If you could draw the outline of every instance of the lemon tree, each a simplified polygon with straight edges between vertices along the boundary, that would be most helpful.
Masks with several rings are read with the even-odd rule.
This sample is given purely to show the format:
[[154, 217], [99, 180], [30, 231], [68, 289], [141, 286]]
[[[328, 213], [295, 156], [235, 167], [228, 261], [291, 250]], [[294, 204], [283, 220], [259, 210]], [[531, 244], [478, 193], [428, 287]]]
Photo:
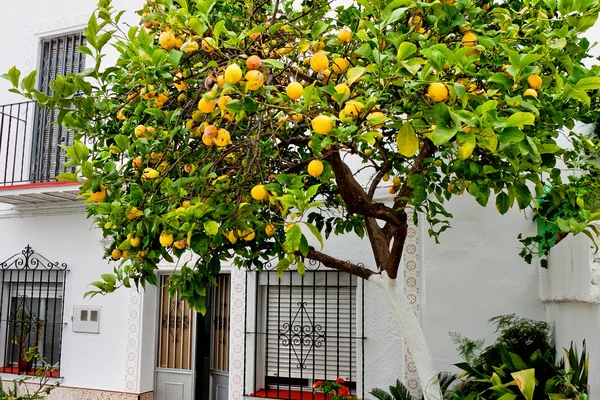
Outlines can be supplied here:
[[[101, 0], [85, 31], [87, 45], [78, 48], [95, 62], [84, 74], [56, 77], [50, 97], [34, 89], [35, 73], [22, 78], [16, 67], [5, 74], [18, 92], [44, 106], [61, 110], [58, 123], [77, 133], [78, 140], [66, 152], [77, 172], [59, 178], [81, 182], [81, 195], [87, 199], [89, 215], [114, 245], [106, 251], [106, 258], [122, 260], [105, 281], [93, 282], [99, 293], [111, 292], [120, 286], [156, 284], [156, 263], [192, 252], [197, 256], [174, 277], [172, 288], [197, 309], [204, 312], [206, 292], [225, 259], [242, 268], [275, 262], [280, 272], [296, 262], [301, 273], [307, 258], [374, 282], [382, 288], [410, 346], [427, 395], [438, 393], [431, 357], [422, 331], [396, 281], [411, 212], [436, 240], [452, 219], [444, 204], [453, 196], [470, 195], [483, 207], [492, 201], [502, 215], [512, 208], [534, 207], [546, 184], [563, 188], [561, 167], [594, 172], [598, 141], [575, 129], [576, 121], [592, 122], [598, 119], [599, 68], [587, 66], [591, 44], [582, 34], [598, 20], [598, 1], [513, 0], [498, 2], [459, 0], [416, 2], [409, 0], [363, 0], [334, 10], [326, 0], [257, 2], [225, 0], [152, 0], [143, 6], [139, 25], [125, 26], [109, 0]], [[352, 233], [369, 240], [375, 262], [371, 267], [343, 260], [345, 255], [328, 252], [324, 237]], [[589, 223], [598, 217], [585, 200], [574, 202], [575, 216], [559, 224], [562, 232], [592, 232]], [[118, 51], [118, 60], [110, 66], [102, 63], [108, 42]], [[380, 201], [382, 190], [391, 193], [389, 201]]]

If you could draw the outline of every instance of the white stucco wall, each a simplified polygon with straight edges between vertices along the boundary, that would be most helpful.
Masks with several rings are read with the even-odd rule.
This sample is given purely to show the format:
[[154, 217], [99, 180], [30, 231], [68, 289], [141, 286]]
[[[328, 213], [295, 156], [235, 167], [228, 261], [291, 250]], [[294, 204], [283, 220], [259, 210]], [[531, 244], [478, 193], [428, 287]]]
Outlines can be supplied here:
[[488, 319], [498, 315], [515, 313], [520, 316], [540, 320], [545, 320], [544, 307], [538, 296], [538, 265], [527, 265], [519, 256], [520, 245], [516, 236], [521, 232], [526, 236], [534, 234], [535, 224], [521, 212], [512, 211], [503, 216], [496, 211], [493, 205], [483, 208], [469, 195], [464, 195], [449, 202], [449, 209], [454, 216], [451, 229], [443, 233], [440, 239], [441, 244], [437, 245], [431, 239], [424, 237], [423, 256], [425, 284], [422, 317], [422, 322], [439, 369], [446, 370], [454, 363], [461, 361], [448, 334], [455, 331], [474, 339], [484, 338], [489, 345], [494, 340], [493, 328], [486, 323]]
[[[100, 232], [96, 230], [90, 230], [90, 222], [86, 218], [80, 207], [72, 210], [63, 208], [59, 214], [45, 216], [42, 212], [20, 216], [3, 216], [0, 220], [0, 262], [23, 250], [28, 243], [35, 252], [44, 256], [53, 262], [57, 261], [67, 263], [68, 269], [64, 303], [64, 319], [61, 362], [62, 385], [69, 386], [120, 391], [125, 391], [125, 372], [126, 356], [127, 320], [129, 293], [125, 290], [121, 290], [109, 296], [98, 296], [91, 299], [84, 299], [83, 294], [91, 288], [87, 284], [112, 268], [102, 258], [103, 249]], [[73, 333], [71, 320], [74, 305], [92, 305], [101, 306], [100, 327], [100, 334]]]

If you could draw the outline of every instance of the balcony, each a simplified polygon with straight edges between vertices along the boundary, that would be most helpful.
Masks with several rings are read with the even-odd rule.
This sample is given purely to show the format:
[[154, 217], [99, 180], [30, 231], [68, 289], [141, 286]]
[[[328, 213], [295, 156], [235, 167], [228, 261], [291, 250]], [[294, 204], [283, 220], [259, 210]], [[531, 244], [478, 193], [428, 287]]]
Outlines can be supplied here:
[[59, 146], [72, 144], [73, 134], [54, 123], [58, 115], [58, 111], [47, 109], [41, 109], [33, 102], [22, 102], [0, 106], [0, 203], [15, 205], [36, 205], [40, 203], [71, 202], [77, 202], [78, 184], [70, 182], [58, 182], [55, 177], [64, 172], [72, 172], [72, 169], [65, 167], [65, 151]]

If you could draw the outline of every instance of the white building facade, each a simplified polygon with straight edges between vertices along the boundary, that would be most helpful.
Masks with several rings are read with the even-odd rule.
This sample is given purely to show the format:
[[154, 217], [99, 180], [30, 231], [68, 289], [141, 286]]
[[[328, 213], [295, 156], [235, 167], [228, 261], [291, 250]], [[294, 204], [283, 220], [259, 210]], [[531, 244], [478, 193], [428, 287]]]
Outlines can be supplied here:
[[[52, 393], [51, 399], [87, 399], [236, 400], [248, 397], [292, 398], [298, 387], [310, 387], [316, 379], [343, 377], [361, 399], [374, 387], [386, 388], [399, 378], [418, 392], [416, 370], [396, 324], [376, 286], [316, 266], [304, 278], [297, 274], [286, 274], [280, 281], [275, 272], [245, 272], [223, 264], [218, 288], [213, 291], [207, 317], [196, 314], [176, 298], [170, 299], [164, 286], [150, 287], [143, 291], [122, 289], [108, 296], [83, 297], [91, 282], [114, 267], [102, 258], [106, 244], [87, 218], [83, 201], [76, 198], [77, 186], [56, 182], [54, 176], [64, 170], [64, 158], [56, 145], [70, 142], [69, 134], [51, 124], [52, 117], [8, 91], [9, 82], [0, 82], [0, 268], [0, 372], [3, 380], [10, 380], [25, 368], [18, 365], [22, 347], [39, 346], [43, 356], [59, 363], [61, 386]], [[447, 332], [457, 331], [474, 338], [493, 338], [492, 328], [485, 321], [494, 316], [511, 313], [556, 323], [559, 345], [583, 338], [572, 327], [586, 320], [586, 335], [596, 335], [600, 330], [598, 296], [579, 297], [551, 286], [545, 274], [540, 284], [538, 266], [526, 265], [518, 255], [517, 233], [533, 233], [535, 224], [516, 211], [502, 217], [491, 207], [482, 209], [470, 197], [449, 202], [454, 218], [453, 229], [443, 234], [441, 246], [433, 244], [422, 227], [411, 226], [402, 265], [405, 292], [426, 333], [439, 370], [453, 370], [452, 364], [460, 361]], [[0, 15], [1, 48], [0, 73], [15, 65], [25, 72], [39, 68], [38, 89], [46, 87], [53, 74], [84, 69], [85, 58], [73, 50], [82, 41], [81, 32], [95, 6], [95, 0], [65, 0], [58, 2], [33, 0], [6, 8]], [[373, 264], [368, 244], [353, 237], [333, 237], [325, 246], [331, 253], [366, 265]], [[118, 0], [113, 5], [128, 10], [127, 19], [135, 21], [134, 11], [141, 7], [141, 0]], [[589, 267], [589, 246], [584, 241], [575, 251], [585, 256], [576, 266], [584, 276]], [[593, 364], [600, 356], [592, 353], [591, 381], [600, 383], [598, 368]], [[161, 278], [177, 270], [174, 264], [160, 266]], [[23, 327], [24, 315], [28, 316], [27, 338], [23, 340]], [[573, 258], [564, 258], [551, 266], [569, 264]], [[592, 289], [583, 275], [583, 291]]]

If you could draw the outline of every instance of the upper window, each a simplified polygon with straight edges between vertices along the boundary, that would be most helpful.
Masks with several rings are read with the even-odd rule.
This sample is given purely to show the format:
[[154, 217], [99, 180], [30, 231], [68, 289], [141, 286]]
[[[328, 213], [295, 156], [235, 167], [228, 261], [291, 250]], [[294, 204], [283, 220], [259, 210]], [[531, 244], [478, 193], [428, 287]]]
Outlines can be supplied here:
[[[247, 366], [248, 372], [253, 375], [253, 382], [246, 378], [247, 386], [245, 392], [260, 397], [287, 399], [306, 393], [312, 393], [314, 382], [342, 378], [355, 395], [363, 376], [357, 368], [362, 357], [358, 349], [362, 338], [362, 322], [357, 324], [357, 318], [362, 321], [362, 314], [357, 307], [358, 290], [356, 278], [341, 272], [325, 270], [307, 271], [304, 277], [295, 271], [286, 272], [280, 280], [275, 272], [260, 272], [255, 274], [258, 295], [256, 304], [248, 303], [248, 307], [255, 306], [256, 314], [247, 309], [246, 359], [254, 359], [253, 366]], [[252, 315], [258, 316], [254, 321]]]
[[[73, 141], [73, 134], [55, 123], [58, 116], [58, 111], [49, 109], [37, 110], [34, 132], [32, 149], [31, 172], [33, 181], [46, 181], [51, 180], [57, 175], [66, 171], [64, 166], [65, 160], [65, 152], [59, 145], [71, 145]], [[78, 51], [78, 47], [85, 44], [85, 39], [80, 32], [65, 35], [42, 39], [40, 43], [40, 62], [38, 70], [38, 90], [45, 94], [52, 95], [51, 82], [55, 80], [57, 76], [62, 76], [72, 73], [82, 73], [85, 68], [85, 55]]]
[[[66, 272], [66, 265], [52, 262], [34, 252], [28, 245], [25, 250], [0, 263], [0, 334], [4, 341], [0, 347], [0, 353], [3, 363], [0, 372], [20, 374], [34, 374], [40, 360], [26, 361], [26, 353], [34, 347], [45, 362], [54, 365], [60, 362], [64, 307], [63, 301]], [[54, 374], [59, 375], [58, 369]]]

